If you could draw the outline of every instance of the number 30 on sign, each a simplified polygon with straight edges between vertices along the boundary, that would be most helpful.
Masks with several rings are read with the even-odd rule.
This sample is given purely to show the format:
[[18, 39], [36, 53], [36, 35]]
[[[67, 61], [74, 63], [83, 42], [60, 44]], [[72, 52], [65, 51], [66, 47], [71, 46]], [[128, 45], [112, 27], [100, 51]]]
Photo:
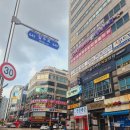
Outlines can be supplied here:
[[6, 62], [2, 64], [0, 68], [0, 72], [3, 78], [7, 80], [14, 80], [16, 76], [16, 71], [13, 65], [9, 63]]

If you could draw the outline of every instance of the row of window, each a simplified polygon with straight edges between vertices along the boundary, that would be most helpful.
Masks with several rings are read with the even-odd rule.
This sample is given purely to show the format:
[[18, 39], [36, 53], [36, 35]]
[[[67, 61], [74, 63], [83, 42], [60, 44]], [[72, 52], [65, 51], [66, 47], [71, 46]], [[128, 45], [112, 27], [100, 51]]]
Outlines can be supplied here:
[[[82, 37], [80, 41], [76, 44], [75, 45], [71, 50], [72, 53], [76, 48], [77, 48], [81, 45], [79, 44], [82, 44], [84, 40], [87, 40], [85, 39], [90, 38], [93, 33], [99, 28], [103, 25], [105, 24], [103, 23], [105, 23], [111, 18], [113, 18], [111, 17], [117, 13], [117, 10], [115, 14], [114, 12], [116, 11], [114, 11], [117, 5], [120, 5], [121, 8], [120, 9], [126, 4], [125, 1], [126, 0], [121, 0], [120, 3], [117, 4], [105, 17], [101, 20], [100, 21], [97, 25], [96, 23], [96, 27], [95, 25], [84, 37]], [[111, 14], [112, 11], [114, 14]], [[118, 9], [118, 11], [119, 11], [119, 10]], [[109, 19], [108, 20], [108, 18], [109, 18]]]
[[94, 84], [93, 81], [87, 83], [85, 87], [84, 85], [84, 94], [83, 94], [85, 98], [90, 99], [96, 97], [98, 97], [109, 94], [110, 92], [111, 94], [111, 86], [110, 79], [107, 79], [98, 83]]
[[108, 21], [111, 17], [115, 15], [121, 8], [125, 6], [126, 3], [125, 0], [122, 0], [110, 11], [109, 12], [104, 18], [104, 22]]
[[71, 7], [74, 5], [77, 0], [71, 0]]
[[[83, 20], [86, 16], [87, 18], [87, 16], [94, 7], [100, 0], [95, 0], [87, 9], [84, 13], [74, 25], [71, 29], [71, 34]], [[74, 21], [79, 15], [84, 8], [85, 6], [86, 8], [87, 3], [91, 0], [89, 0], [85, 1], [85, 2], [74, 16], [71, 21], [71, 25]]]
[[[126, 23], [126, 21], [128, 21], [129, 19], [128, 18], [129, 18], [128, 12], [126, 15], [123, 16], [121, 19], [123, 19], [124, 22], [122, 23], [125, 24]], [[78, 69], [80, 66], [84, 65], [84, 63], [80, 65], [77, 67], [71, 72], [72, 75], [75, 75], [77, 73], [77, 71], [79, 71]], [[124, 20], [125, 18], [128, 19], [128, 20]], [[121, 27], [121, 26], [118, 26], [118, 28], [117, 29], [119, 29], [119, 27]], [[116, 25], [119, 25], [117, 24], [118, 21], [116, 23]], [[80, 55], [80, 57], [82, 56]], [[79, 58], [79, 57], [76, 57]], [[73, 61], [74, 64], [74, 61]], [[90, 59], [92, 59], [90, 58]], [[127, 17], [127, 18], [126, 17]], [[78, 55], [79, 56], [79, 55]], [[75, 60], [76, 61], [76, 60]]]
[[[110, 80], [108, 79], [106, 80], [105, 80], [96, 84], [95, 85], [92, 81], [88, 83], [87, 82], [87, 86], [85, 86], [84, 93], [84, 97], [88, 99], [95, 98], [93, 97], [98, 97], [109, 94], [110, 92], [111, 94], [111, 89]], [[121, 91], [125, 90], [130, 89], [130, 76], [126, 76], [128, 77], [125, 77], [121, 79], [119, 79], [119, 87], [120, 91]]]
[[[111, 26], [112, 33], [113, 33], [121, 27], [126, 23], [129, 21], [129, 14], [128, 13], [126, 14]], [[89, 51], [87, 50], [89, 50], [93, 47], [91, 47], [90, 46], [89, 49], [85, 49], [88, 48], [88, 47], [89, 46], [85, 46], [81, 51], [77, 52], [76, 56], [75, 56], [71, 59], [71, 63], [73, 63], [77, 61], [77, 59], [78, 59], [83, 56], [84, 56], [85, 53]], [[102, 33], [106, 35], [106, 37], [104, 38], [99, 37], [96, 39], [98, 40], [98, 38], [101, 38], [101, 40], [101, 41], [106, 40], [104, 39], [109, 37], [107, 36], [110, 36], [109, 32], [107, 35], [107, 32]], [[96, 46], [96, 44], [95, 44], [94, 43], [93, 48], [95, 46]], [[95, 43], [94, 41], [90, 44], [90, 45], [94, 42]], [[100, 42], [97, 43], [98, 44]]]
[[91, 23], [98, 17], [103, 10], [111, 1], [112, 0], [106, 0], [103, 5], [101, 5], [99, 9], [90, 17], [88, 21], [86, 21], [86, 23], [78, 30], [76, 34], [79, 35], [81, 34], [79, 33], [82, 33], [89, 25]]
[[[86, 0], [79, 9], [76, 13], [71, 20], [71, 25], [74, 21], [79, 15], [82, 11], [87, 5], [90, 0]], [[91, 6], [91, 5], [90, 4], [90, 6]]]
[[111, 28], [112, 28], [112, 32], [114, 32], [121, 27], [126, 23], [129, 21], [129, 14], [128, 13], [126, 14], [115, 23], [113, 24]]
[[83, 0], [79, 0], [72, 10], [71, 11], [71, 16], [74, 12], [78, 7], [82, 1]]
[[61, 90], [57, 89], [56, 92], [56, 94], [58, 94], [66, 96], [66, 91]]
[[68, 82], [67, 78], [59, 76], [53, 75], [54, 74], [50, 74], [49, 77], [49, 79], [59, 81], [57, 82], [67, 83]]
[[119, 80], [120, 89], [121, 91], [125, 90], [130, 89], [130, 76], [128, 76], [124, 78]]
[[116, 67], [119, 68], [123, 65], [129, 62], [130, 62], [130, 53], [121, 58], [116, 61]]

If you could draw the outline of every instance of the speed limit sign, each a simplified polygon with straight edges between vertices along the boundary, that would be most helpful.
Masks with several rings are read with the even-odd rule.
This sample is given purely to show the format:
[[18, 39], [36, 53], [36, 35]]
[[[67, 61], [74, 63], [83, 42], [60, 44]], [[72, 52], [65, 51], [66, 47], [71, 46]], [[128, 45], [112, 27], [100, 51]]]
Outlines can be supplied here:
[[16, 71], [13, 65], [9, 63], [6, 62], [2, 64], [0, 68], [0, 72], [3, 78], [7, 80], [14, 80], [16, 76]]

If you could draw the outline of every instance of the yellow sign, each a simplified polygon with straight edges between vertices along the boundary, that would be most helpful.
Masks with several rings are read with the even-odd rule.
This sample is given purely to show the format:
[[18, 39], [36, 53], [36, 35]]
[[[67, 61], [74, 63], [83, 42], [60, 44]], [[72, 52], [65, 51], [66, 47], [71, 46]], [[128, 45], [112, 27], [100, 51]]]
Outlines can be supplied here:
[[107, 79], [110, 77], [109, 74], [106, 74], [94, 80], [94, 83], [97, 83]]
[[12, 99], [18, 99], [18, 96], [13, 96]]
[[111, 98], [110, 99], [106, 99], [104, 100], [105, 108], [105, 112], [118, 111], [125, 110], [129, 110], [130, 108], [130, 102], [129, 104], [130, 100], [130, 94], [125, 95]]
[[79, 107], [79, 103], [76, 104], [68, 105], [67, 109], [71, 109]]

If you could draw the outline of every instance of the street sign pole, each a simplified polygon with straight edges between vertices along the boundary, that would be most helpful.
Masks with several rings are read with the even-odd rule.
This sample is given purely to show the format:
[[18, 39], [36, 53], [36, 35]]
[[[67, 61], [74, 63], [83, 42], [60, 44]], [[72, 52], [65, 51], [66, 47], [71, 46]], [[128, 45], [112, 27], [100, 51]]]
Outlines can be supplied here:
[[[22, 25], [28, 28], [29, 28], [35, 32], [36, 32], [35, 34], [37, 35], [38, 32], [39, 36], [43, 36], [41, 37], [45, 40], [40, 43], [46, 42], [45, 43], [45, 45], [47, 45], [55, 49], [58, 49], [59, 47], [58, 42], [57, 44], [58, 40], [44, 33], [43, 33], [40, 31], [36, 29], [21, 22], [17, 17], [18, 12], [20, 3], [21, 0], [17, 0], [16, 3], [15, 7], [14, 14], [12, 17], [11, 26], [8, 39], [5, 52], [4, 56], [3, 63], [6, 62], [8, 62], [9, 57], [12, 43], [12, 41], [14, 33], [15, 25]], [[0, 77], [0, 86], [2, 86], [3, 88], [4, 79], [1, 75]], [[50, 41], [50, 42], [47, 41], [51, 40]], [[37, 39], [32, 39], [35, 40]], [[44, 36], [46, 37], [43, 37]]]
[[[15, 26], [15, 22], [13, 20], [11, 23], [11, 26], [8, 39], [5, 52], [4, 56], [3, 63], [6, 62], [8, 62], [10, 51], [13, 37], [14, 33]], [[20, 3], [20, 0], [17, 0], [16, 3], [15, 7], [14, 14], [13, 16], [17, 17], [18, 12]], [[1, 75], [0, 80], [0, 86], [3, 87], [4, 79]]]

